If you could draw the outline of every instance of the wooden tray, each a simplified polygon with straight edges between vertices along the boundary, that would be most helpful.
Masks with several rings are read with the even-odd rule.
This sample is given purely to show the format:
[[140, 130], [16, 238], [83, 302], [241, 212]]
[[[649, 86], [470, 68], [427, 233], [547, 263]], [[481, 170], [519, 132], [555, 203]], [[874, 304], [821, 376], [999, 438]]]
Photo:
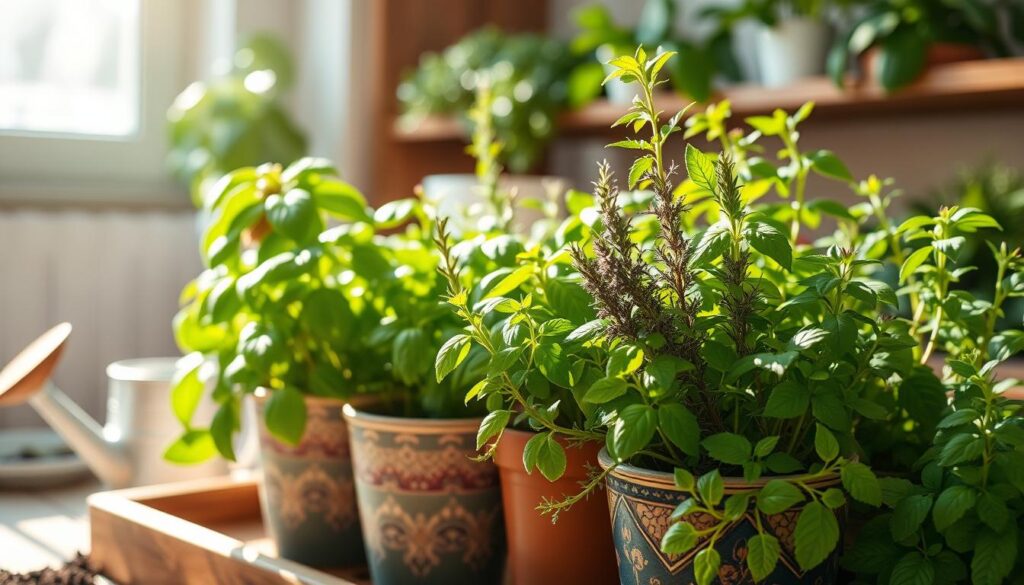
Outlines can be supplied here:
[[272, 541], [266, 535], [261, 516], [256, 482], [222, 478], [97, 493], [88, 498], [91, 539], [91, 559], [104, 575], [120, 585], [202, 584], [255, 585], [299, 584], [332, 585], [371, 585], [365, 570], [335, 572], [318, 570], [277, 557]]

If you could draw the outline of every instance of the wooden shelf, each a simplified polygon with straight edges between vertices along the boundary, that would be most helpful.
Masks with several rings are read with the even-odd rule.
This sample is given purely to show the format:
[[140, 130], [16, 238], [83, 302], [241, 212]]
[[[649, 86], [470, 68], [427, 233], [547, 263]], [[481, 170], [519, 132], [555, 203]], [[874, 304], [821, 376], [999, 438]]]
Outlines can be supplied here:
[[[936, 66], [911, 86], [891, 95], [887, 94], [878, 86], [866, 84], [839, 89], [827, 78], [811, 78], [783, 88], [769, 88], [751, 85], [739, 85], [724, 89], [715, 96], [715, 101], [730, 100], [735, 118], [772, 112], [776, 108], [793, 111], [809, 100], [816, 103], [814, 120], [829, 117], [864, 116], [1005, 107], [1024, 109], [1024, 57], [963, 62]], [[619, 132], [608, 127], [626, 110], [626, 106], [599, 100], [583, 108], [563, 114], [559, 119], [559, 134], [568, 136]], [[397, 141], [410, 143], [464, 140], [463, 127], [456, 119], [429, 116], [413, 127], [394, 123], [393, 136]], [[677, 94], [667, 94], [659, 99], [659, 107], [669, 116], [689, 103]]]

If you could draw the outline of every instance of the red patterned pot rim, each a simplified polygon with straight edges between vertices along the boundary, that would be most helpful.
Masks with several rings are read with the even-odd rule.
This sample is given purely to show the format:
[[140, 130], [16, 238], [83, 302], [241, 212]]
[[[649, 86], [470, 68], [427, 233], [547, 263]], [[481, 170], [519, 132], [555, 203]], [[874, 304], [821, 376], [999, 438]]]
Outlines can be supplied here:
[[[675, 485], [673, 473], [652, 470], [624, 463], [620, 463], [609, 474], [623, 480], [655, 488], [673, 491], [681, 491]], [[775, 479], [794, 480], [812, 477], [808, 474], [765, 476], [753, 482], [747, 482], [743, 477], [722, 477], [726, 493], [735, 493], [764, 487], [768, 482]], [[841, 481], [838, 472], [812, 480], [806, 484], [816, 487], [825, 487], [838, 485]], [[598, 454], [598, 461], [603, 469], [607, 469], [616, 463], [604, 447]]]
[[469, 433], [476, 434], [484, 417], [467, 418], [431, 419], [425, 418], [403, 417], [375, 414], [356, 409], [352, 404], [346, 404], [343, 408], [343, 415], [350, 426], [357, 428], [379, 430], [403, 433], [434, 434]]

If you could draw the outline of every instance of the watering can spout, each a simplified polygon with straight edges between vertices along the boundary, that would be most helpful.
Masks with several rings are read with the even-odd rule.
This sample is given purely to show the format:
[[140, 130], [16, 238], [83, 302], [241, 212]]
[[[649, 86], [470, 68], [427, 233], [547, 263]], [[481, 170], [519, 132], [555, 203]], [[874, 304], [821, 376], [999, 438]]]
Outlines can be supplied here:
[[13, 358], [0, 372], [0, 406], [10, 406], [29, 402], [52, 428], [62, 436], [71, 448], [77, 452], [102, 481], [113, 487], [124, 487], [131, 482], [131, 471], [127, 455], [116, 437], [104, 437], [104, 431], [99, 424], [48, 380], [58, 361], [72, 328], [70, 324], [62, 323], [49, 330]]
[[118, 436], [107, 436], [103, 428], [80, 407], [54, 385], [49, 382], [28, 401], [40, 415], [67, 443], [86, 463], [93, 472], [107, 485], [115, 489], [130, 486], [132, 478], [132, 473], [128, 457]]

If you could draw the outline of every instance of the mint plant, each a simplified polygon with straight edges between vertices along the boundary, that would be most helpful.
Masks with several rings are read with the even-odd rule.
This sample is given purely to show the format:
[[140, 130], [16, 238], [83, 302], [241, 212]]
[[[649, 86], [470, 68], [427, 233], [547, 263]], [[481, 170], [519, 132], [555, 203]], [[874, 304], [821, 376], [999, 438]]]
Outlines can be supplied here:
[[883, 478], [885, 511], [868, 523], [843, 563], [866, 579], [885, 579], [891, 583], [953, 583], [965, 581], [985, 585], [996, 585], [1020, 574], [1019, 549], [1020, 511], [1024, 498], [1021, 455], [1022, 435], [1021, 401], [1007, 397], [1006, 392], [1021, 382], [998, 377], [999, 364], [1024, 349], [1024, 332], [1014, 329], [996, 330], [1007, 298], [1024, 296], [1024, 263], [1019, 252], [1004, 245], [991, 247], [997, 274], [992, 299], [981, 299], [954, 286], [972, 267], [956, 264], [968, 234], [982, 228], [999, 227], [992, 218], [974, 209], [949, 207], [933, 217], [915, 215], [896, 229], [904, 246], [923, 244], [905, 257], [900, 275], [907, 280], [912, 273], [919, 277], [904, 288], [918, 295], [920, 309], [912, 315], [923, 337], [922, 361], [938, 348], [946, 351], [944, 389], [952, 395], [929, 448], [915, 464], [915, 482], [904, 478]]

